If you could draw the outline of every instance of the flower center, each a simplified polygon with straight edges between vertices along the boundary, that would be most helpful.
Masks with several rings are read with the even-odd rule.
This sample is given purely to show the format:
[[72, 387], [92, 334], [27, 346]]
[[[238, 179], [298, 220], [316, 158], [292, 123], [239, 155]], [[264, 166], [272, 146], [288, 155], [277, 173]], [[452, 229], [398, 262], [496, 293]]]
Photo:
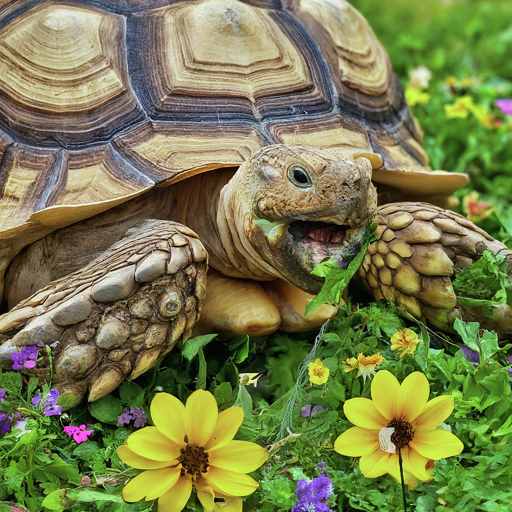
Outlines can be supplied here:
[[323, 377], [325, 372], [324, 372], [323, 368], [314, 368], [313, 370], [313, 374], [318, 377], [322, 378]]
[[390, 441], [399, 449], [406, 447], [412, 441], [414, 437], [414, 431], [412, 425], [408, 422], [402, 419], [394, 419], [388, 424], [388, 428], [394, 428], [394, 431], [391, 435]]
[[178, 459], [182, 466], [181, 476], [185, 476], [186, 473], [190, 474], [194, 479], [201, 477], [201, 473], [206, 473], [209, 466], [208, 459], [209, 461], [209, 456], [207, 452], [205, 452], [204, 448], [192, 445], [188, 445], [180, 450], [181, 455]]

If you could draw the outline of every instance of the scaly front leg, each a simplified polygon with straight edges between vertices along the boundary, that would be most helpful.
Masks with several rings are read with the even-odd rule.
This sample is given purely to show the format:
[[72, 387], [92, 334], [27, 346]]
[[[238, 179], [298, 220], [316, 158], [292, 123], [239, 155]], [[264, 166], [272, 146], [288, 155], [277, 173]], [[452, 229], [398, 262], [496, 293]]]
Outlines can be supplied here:
[[467, 321], [478, 321], [483, 328], [495, 330], [501, 336], [512, 334], [512, 310], [505, 305], [494, 308], [491, 317], [485, 316], [479, 307], [467, 308], [458, 301], [452, 283], [457, 271], [468, 267], [480, 258], [486, 249], [505, 256], [508, 267], [508, 273], [512, 275], [512, 251], [461, 215], [426, 203], [394, 203], [379, 207], [377, 219], [379, 226], [376, 233], [380, 240], [370, 245], [358, 273], [364, 284], [378, 300], [385, 299], [397, 304], [419, 319], [426, 320], [441, 330], [453, 332], [453, 323], [457, 317]]
[[[207, 254], [196, 234], [186, 227], [173, 222], [152, 220], [143, 222], [128, 231], [125, 237], [84, 268], [50, 284], [19, 304], [0, 318], [0, 331], [13, 336], [0, 347], [0, 364], [5, 368], [11, 369], [12, 361], [10, 355], [25, 346], [39, 343], [51, 344], [60, 341], [54, 353], [53, 365], [55, 373], [54, 386], [67, 398], [66, 403], [70, 406], [78, 404], [89, 391], [88, 401], [93, 401], [111, 392], [128, 376], [135, 378], [153, 366], [158, 359], [170, 351], [179, 340], [186, 341], [199, 315], [206, 288]], [[44, 369], [39, 369], [39, 374], [45, 374]]]

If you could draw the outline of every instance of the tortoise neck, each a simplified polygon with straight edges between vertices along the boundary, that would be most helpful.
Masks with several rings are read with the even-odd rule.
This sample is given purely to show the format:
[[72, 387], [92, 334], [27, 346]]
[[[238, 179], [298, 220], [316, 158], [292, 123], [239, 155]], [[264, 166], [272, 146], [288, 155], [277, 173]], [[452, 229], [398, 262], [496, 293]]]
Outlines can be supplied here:
[[284, 277], [262, 258], [249, 241], [248, 233], [251, 227], [254, 215], [249, 195], [251, 184], [250, 176], [245, 170], [245, 163], [223, 187], [219, 195], [216, 222], [223, 253], [222, 263], [229, 262], [229, 266], [224, 264], [223, 268], [216, 268], [225, 274], [234, 277], [238, 277], [260, 281], [269, 281]]
[[259, 280], [274, 280], [276, 276], [264, 268], [258, 261], [259, 257], [249, 244], [243, 230], [243, 218], [248, 214], [241, 211], [240, 205], [243, 201], [243, 185], [240, 181], [240, 174], [233, 167], [207, 172], [187, 179], [172, 186], [172, 191], [169, 202], [170, 206], [169, 217], [193, 229], [199, 236], [209, 255], [209, 265], [225, 275], [232, 277]]

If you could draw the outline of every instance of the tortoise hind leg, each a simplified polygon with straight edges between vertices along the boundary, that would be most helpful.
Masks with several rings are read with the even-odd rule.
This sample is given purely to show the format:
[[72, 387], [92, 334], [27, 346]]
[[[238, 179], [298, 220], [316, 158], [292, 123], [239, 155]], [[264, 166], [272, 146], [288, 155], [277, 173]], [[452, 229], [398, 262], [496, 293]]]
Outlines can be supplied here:
[[128, 376], [135, 378], [150, 368], [180, 340], [186, 341], [198, 317], [206, 289], [207, 254], [196, 234], [184, 226], [170, 221], [146, 221], [128, 231], [125, 237], [85, 267], [52, 283], [24, 301], [0, 318], [0, 332], [20, 331], [0, 347], [0, 364], [10, 368], [10, 354], [20, 347], [41, 342], [48, 344], [59, 343], [54, 352], [54, 386], [67, 398], [66, 404], [70, 406], [78, 404], [89, 390], [89, 402], [111, 393]]
[[493, 329], [501, 336], [510, 336], [512, 332], [512, 311], [506, 304], [494, 309], [491, 317], [485, 315], [479, 307], [467, 308], [457, 300], [452, 281], [457, 271], [466, 268], [479, 259], [486, 249], [505, 256], [508, 266], [508, 272], [512, 275], [512, 251], [461, 215], [426, 203], [394, 203], [379, 207], [377, 220], [379, 224], [376, 233], [380, 240], [370, 245], [359, 271], [359, 276], [377, 300], [385, 299], [398, 305], [419, 319], [426, 320], [443, 331], [453, 332], [453, 323], [457, 317], [465, 321], [479, 321], [482, 328]]

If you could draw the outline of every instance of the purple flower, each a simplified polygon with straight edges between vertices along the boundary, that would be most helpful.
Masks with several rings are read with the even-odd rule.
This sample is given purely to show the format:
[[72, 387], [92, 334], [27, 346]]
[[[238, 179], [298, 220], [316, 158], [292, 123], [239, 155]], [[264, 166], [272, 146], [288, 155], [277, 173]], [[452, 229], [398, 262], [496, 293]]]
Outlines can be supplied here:
[[0, 388], [0, 402], [2, 402], [5, 398], [6, 394], [6, 390], [4, 388]]
[[0, 413], [0, 435], [4, 435], [11, 430], [11, 425], [10, 421], [13, 419], [11, 417], [4, 413]]
[[118, 425], [124, 425], [124, 424], [128, 425], [131, 421], [133, 418], [128, 409], [124, 409], [124, 410], [122, 414], [118, 416]]
[[324, 461], [322, 460], [318, 463], [317, 467], [317, 471], [318, 471], [320, 476], [325, 476], [325, 471], [326, 465]]
[[132, 408], [130, 409], [130, 413], [132, 416], [134, 421], [133, 424], [135, 428], [142, 428], [146, 425], [147, 416], [144, 411], [139, 408]]
[[496, 106], [505, 114], [511, 116], [512, 116], [512, 99], [499, 99], [495, 101]]
[[10, 356], [13, 361], [12, 370], [33, 369], [36, 365], [38, 354], [36, 345], [29, 345], [21, 349], [19, 353], [15, 353]]
[[88, 438], [93, 432], [93, 430], [85, 430], [87, 426], [83, 424], [78, 427], [71, 425], [63, 428], [64, 432], [74, 439], [77, 444], [88, 440]]
[[[59, 396], [59, 392], [55, 389], [51, 389], [48, 394], [43, 406], [44, 410], [43, 411], [44, 415], [49, 416], [60, 415], [62, 411], [62, 407], [56, 404], [58, 400]], [[33, 397], [31, 401], [32, 405], [37, 406], [41, 404], [42, 397], [43, 393], [39, 393], [39, 395]]]
[[321, 411], [325, 409], [320, 405], [314, 406], [312, 409], [311, 405], [307, 405], [302, 408], [301, 412], [301, 416], [304, 417], [308, 417], [312, 416]]
[[468, 362], [475, 364], [475, 366], [479, 363], [480, 359], [478, 352], [475, 351], [471, 349], [465, 345], [464, 344], [461, 348], [464, 356]]
[[334, 490], [334, 487], [329, 477], [323, 475], [315, 478], [310, 483], [305, 479], [301, 479], [295, 492], [299, 500], [299, 502], [292, 508], [292, 512], [308, 512], [312, 511], [319, 512], [333, 512], [328, 506], [326, 502], [331, 496]]

